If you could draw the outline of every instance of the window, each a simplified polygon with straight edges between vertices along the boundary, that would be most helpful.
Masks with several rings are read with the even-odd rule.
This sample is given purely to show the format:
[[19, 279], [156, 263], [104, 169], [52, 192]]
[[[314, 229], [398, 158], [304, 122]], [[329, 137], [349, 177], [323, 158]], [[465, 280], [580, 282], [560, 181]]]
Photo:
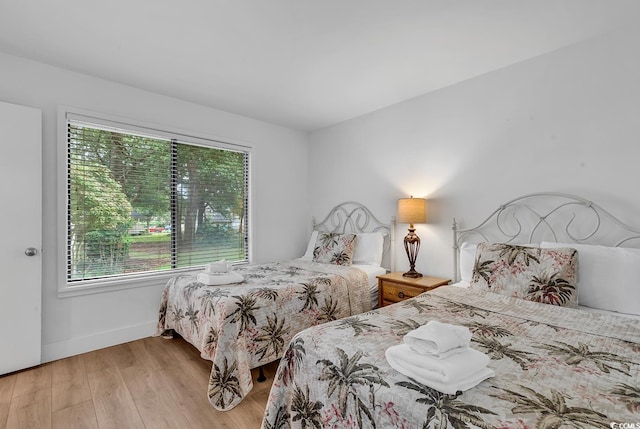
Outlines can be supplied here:
[[181, 135], [66, 113], [66, 174], [66, 285], [73, 286], [96, 280], [124, 279], [202, 265], [220, 259], [235, 262], [248, 262], [248, 175], [249, 153], [246, 147]]

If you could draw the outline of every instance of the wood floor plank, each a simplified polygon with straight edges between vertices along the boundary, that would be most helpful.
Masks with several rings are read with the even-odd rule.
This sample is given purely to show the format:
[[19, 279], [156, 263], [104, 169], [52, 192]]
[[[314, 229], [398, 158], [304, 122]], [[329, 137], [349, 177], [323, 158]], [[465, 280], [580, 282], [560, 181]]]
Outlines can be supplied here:
[[158, 370], [162, 368], [157, 359], [154, 359], [154, 357], [150, 352], [147, 346], [147, 338], [129, 343], [129, 346], [136, 360], [136, 366], [144, 366], [150, 369], [154, 370]]
[[100, 429], [139, 428], [144, 428], [144, 424], [139, 413], [127, 388], [118, 367], [108, 367], [101, 371], [94, 371], [87, 374], [92, 394], [95, 411], [97, 419]]
[[258, 370], [253, 370], [254, 389], [236, 408], [226, 412], [217, 411], [208, 402], [207, 389], [212, 362], [201, 358], [197, 349], [181, 338], [167, 339], [152, 337], [56, 361], [0, 378], [0, 428], [14, 429], [31, 428], [45, 429], [72, 428], [92, 429], [127, 428], [166, 428], [259, 429], [277, 363], [265, 366], [266, 382], [257, 383]]
[[51, 364], [44, 364], [33, 368], [16, 373], [16, 380], [13, 395], [15, 397], [33, 393], [39, 390], [47, 389], [51, 388]]
[[96, 415], [92, 399], [57, 411], [52, 413], [52, 429], [99, 429]]
[[98, 371], [98, 372], [102, 371], [106, 368], [117, 367], [117, 363], [107, 349], [102, 349], [89, 352], [81, 355], [84, 362], [85, 367], [87, 374]]
[[140, 364], [144, 363], [145, 357], [136, 352], [135, 346], [134, 348], [131, 343], [125, 343], [105, 349], [105, 353], [110, 354], [113, 362], [121, 369]]
[[197, 361], [193, 359], [184, 359], [179, 361], [180, 367], [184, 373], [189, 374], [194, 383], [194, 387], [205, 393], [208, 389], [208, 384], [212, 366], [212, 362], [199, 358]]
[[92, 399], [91, 393], [88, 382], [87, 373], [82, 356], [75, 356], [59, 360], [51, 363], [52, 379], [52, 411], [54, 412], [88, 401]]
[[50, 389], [37, 389], [37, 390], [18, 396], [13, 396], [7, 420], [6, 427], [13, 429], [30, 429], [34, 428], [43, 429], [51, 429], [51, 393]]
[[132, 396], [136, 406], [146, 426], [159, 429], [187, 428], [191, 427], [187, 419], [183, 414], [181, 410], [175, 407], [169, 391], [169, 386], [164, 378], [156, 371], [147, 367], [132, 366], [121, 370], [126, 384]]
[[171, 350], [175, 348], [175, 343], [184, 340], [176, 339], [168, 339], [160, 337], [155, 337], [151, 338], [147, 338], [141, 341], [145, 349], [153, 366], [159, 368], [169, 368], [175, 363], [176, 358]]
[[[186, 417], [193, 428], [203, 428], [205, 427], [213, 429], [236, 428], [235, 422], [226, 413], [215, 410], [208, 401], [206, 389], [202, 388], [200, 380], [195, 380], [191, 375], [184, 367], [181, 362], [177, 362], [172, 369], [160, 372], [169, 387], [169, 392], [174, 403]], [[208, 380], [209, 373], [205, 373], [206, 380]]]
[[16, 374], [11, 374], [0, 377], [0, 428], [6, 427], [7, 418], [11, 401], [13, 394], [16, 378]]

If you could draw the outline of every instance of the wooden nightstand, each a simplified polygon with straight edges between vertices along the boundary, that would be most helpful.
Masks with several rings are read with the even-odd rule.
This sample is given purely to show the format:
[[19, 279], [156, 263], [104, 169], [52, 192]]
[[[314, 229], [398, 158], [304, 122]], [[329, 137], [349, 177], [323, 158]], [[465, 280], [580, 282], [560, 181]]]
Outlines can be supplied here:
[[381, 307], [405, 300], [416, 296], [422, 293], [450, 283], [450, 279], [439, 278], [426, 276], [415, 278], [403, 277], [402, 272], [394, 272], [378, 276], [378, 306]]

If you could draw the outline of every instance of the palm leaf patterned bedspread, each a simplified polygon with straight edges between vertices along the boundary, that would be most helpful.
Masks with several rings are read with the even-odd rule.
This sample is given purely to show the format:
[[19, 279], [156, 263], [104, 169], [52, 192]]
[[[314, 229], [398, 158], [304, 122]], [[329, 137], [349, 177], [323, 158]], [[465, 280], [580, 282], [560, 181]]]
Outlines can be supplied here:
[[[595, 427], [610, 428], [611, 423], [640, 423], [640, 321], [531, 302], [487, 292], [445, 286], [398, 304], [305, 330], [294, 337], [281, 361], [271, 390], [262, 429], [291, 428], [588, 428]], [[404, 333], [433, 320], [467, 326], [473, 332], [472, 347], [489, 355], [496, 375], [471, 389], [456, 395], [443, 394], [395, 371], [387, 363], [384, 356], [385, 348], [401, 342]]]
[[370, 292], [366, 273], [354, 268], [294, 260], [290, 262], [243, 266], [235, 269], [246, 279], [242, 283], [225, 286], [207, 286], [197, 281], [194, 275], [176, 276], [168, 281], [162, 295], [157, 335], [169, 336], [175, 331], [199, 350], [202, 357], [213, 362], [208, 391], [209, 402], [218, 410], [227, 410], [238, 404], [252, 389], [251, 369], [280, 358], [287, 343], [298, 332], [311, 326], [371, 310]]

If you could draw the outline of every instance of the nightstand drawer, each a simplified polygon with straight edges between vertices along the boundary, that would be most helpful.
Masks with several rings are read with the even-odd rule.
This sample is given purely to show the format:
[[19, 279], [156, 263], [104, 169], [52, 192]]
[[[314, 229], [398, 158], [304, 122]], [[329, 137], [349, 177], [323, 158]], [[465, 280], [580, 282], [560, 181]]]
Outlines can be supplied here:
[[384, 282], [383, 286], [382, 297], [383, 301], [399, 302], [416, 296], [426, 291], [424, 288], [413, 287], [406, 285], [402, 285], [388, 282]]
[[428, 291], [440, 286], [448, 284], [451, 280], [441, 278], [426, 276], [415, 278], [405, 277], [402, 272], [394, 272], [378, 276], [378, 305], [381, 307], [402, 301], [419, 295], [424, 292]]

